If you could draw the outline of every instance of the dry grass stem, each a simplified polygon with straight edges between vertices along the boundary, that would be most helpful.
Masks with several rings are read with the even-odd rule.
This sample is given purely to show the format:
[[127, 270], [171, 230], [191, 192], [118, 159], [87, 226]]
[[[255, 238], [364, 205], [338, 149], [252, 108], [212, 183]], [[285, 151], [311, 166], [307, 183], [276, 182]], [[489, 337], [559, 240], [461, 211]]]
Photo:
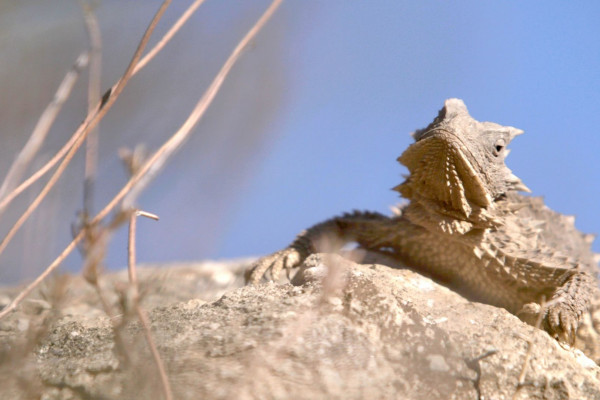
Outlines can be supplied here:
[[206, 0], [195, 0], [186, 10], [182, 15], [163, 37], [140, 61], [136, 66], [133, 73], [135, 74], [145, 67], [149, 61], [151, 61], [154, 56], [159, 53], [162, 49], [188, 20], [193, 14], [202, 4]]
[[114, 311], [115, 310], [101, 286], [101, 260], [106, 251], [106, 244], [109, 236], [114, 227], [106, 227], [100, 230], [94, 236], [95, 227], [86, 226], [82, 231], [86, 233], [87, 239], [91, 242], [87, 243], [86, 263], [88, 264], [84, 270], [83, 277], [95, 290], [101, 305], [104, 312], [109, 318], [114, 336], [116, 354], [120, 356], [125, 363], [129, 364], [132, 358], [128, 349], [129, 349], [123, 336], [122, 329], [124, 322], [124, 318], [115, 318], [116, 315], [122, 315]]
[[[0, 197], [0, 210], [4, 209], [15, 198], [43, 176], [59, 162], [83, 133], [84, 129], [95, 114], [88, 114], [87, 118], [78, 129], [58, 152], [45, 164], [26, 180], [17, 187], [8, 195], [4, 198]], [[177, 32], [189, 18], [193, 13], [205, 0], [196, 0], [184, 13], [171, 29], [167, 33], [136, 65], [131, 75], [132, 76], [136, 74], [149, 63]], [[101, 108], [101, 104], [97, 102], [93, 109], [94, 113]], [[107, 93], [113, 93], [118, 82]]]
[[130, 285], [133, 293], [133, 305], [142, 326], [146, 340], [149, 346], [155, 363], [158, 369], [161, 380], [164, 396], [168, 400], [172, 400], [173, 398], [169, 380], [163, 363], [151, 333], [151, 324], [146, 312], [139, 304], [139, 290], [136, 271], [136, 221], [138, 216], [145, 216], [158, 221], [158, 216], [140, 210], [136, 210], [130, 214], [129, 225], [128, 250], [128, 269], [130, 281]]
[[50, 160], [0, 201], [0, 210], [2, 210], [6, 207], [18, 196], [29, 187], [43, 176], [61, 160], [73, 145], [80, 137], [86, 124], [90, 119], [89, 115], [77, 130], [65, 144]]
[[98, 280], [90, 284], [94, 287], [100, 301], [105, 314], [109, 318], [114, 336], [116, 354], [120, 356], [123, 361], [128, 364], [130, 363], [132, 358], [128, 349], [129, 349], [122, 334], [122, 318], [116, 318], [116, 316], [120, 314], [115, 313], [110, 303], [100, 285]]
[[[280, 4], [282, 0], [274, 0], [261, 17], [238, 44], [189, 116], [176, 133], [171, 136], [147, 161], [114, 198], [109, 205], [112, 209], [123, 197], [123, 209], [131, 208], [140, 194], [161, 169], [165, 163], [184, 142], [189, 136], [193, 129], [202, 117], [213, 100], [231, 69], [250, 42], [268, 21]], [[98, 216], [103, 217], [101, 211]]]
[[160, 220], [157, 215], [140, 210], [136, 210], [132, 212], [129, 218], [128, 245], [128, 273], [130, 282], [134, 288], [136, 295], [138, 292], [137, 288], [138, 288], [136, 271], [135, 267], [136, 263], [136, 253], [135, 249], [136, 231], [136, 224], [138, 216], [143, 216], [156, 221]]
[[81, 134], [67, 153], [55, 172], [38, 195], [12, 227], [0, 243], [0, 255], [18, 230], [43, 200], [61, 176], [68, 165], [82, 144], [88, 134], [99, 122], [103, 118], [119, 96], [132, 75], [133, 70], [139, 59], [148, 41], [153, 30], [171, 2], [171, 0], [165, 0], [150, 23], [139, 44], [130, 63], [121, 79], [117, 83], [113, 90], [109, 90], [105, 96], [103, 104], [99, 104], [93, 117], [88, 116], [78, 131], [81, 130]]
[[147, 341], [160, 374], [163, 391], [166, 400], [172, 400], [173, 398], [172, 392], [166, 371], [163, 363], [157, 348], [152, 337], [150, 327], [150, 322], [148, 317], [144, 310], [138, 305], [136, 305], [136, 310], [139, 318], [144, 330]]
[[[90, 43], [90, 61], [88, 85], [88, 115], [92, 114], [100, 100], [101, 81], [102, 47], [101, 32], [98, 22], [91, 5], [80, 0], [80, 4], [83, 10], [84, 19]], [[98, 146], [98, 126], [90, 131], [86, 140], [85, 163], [84, 198], [83, 203], [84, 215], [89, 216], [93, 211], [94, 183], [96, 175]]]
[[[512, 398], [513, 400], [515, 399], [524, 383], [527, 369], [533, 350], [533, 342], [532, 337], [529, 337], [527, 341], [528, 347], [527, 352], [524, 359], [521, 370], [518, 380], [517, 388]], [[552, 301], [548, 302], [545, 301], [545, 297], [542, 297], [540, 304], [540, 311], [538, 315], [534, 326], [535, 328], [534, 332], [541, 328], [541, 325], [544, 314], [548, 307], [554, 303]]]
[[135, 292], [135, 297], [137, 297], [137, 276], [135, 267], [136, 263], [136, 254], [135, 250], [136, 246], [136, 237], [135, 233], [136, 233], [137, 212], [132, 212], [129, 219], [128, 238], [128, 274], [130, 283], [133, 288]]
[[64, 260], [77, 246], [84, 236], [84, 232], [80, 231], [63, 251], [39, 276], [22, 291], [4, 308], [0, 312], [0, 319], [1, 319], [14, 310], [21, 302], [25, 298], [42, 282], [61, 264]]
[[[58, 88], [53, 98], [42, 114], [27, 142], [12, 164], [0, 188], [0, 199], [4, 199], [6, 194], [16, 186], [32, 160], [40, 149], [48, 133], [63, 105], [69, 97], [74, 86], [82, 70], [88, 65], [89, 57], [87, 52], [83, 52], [78, 57], [75, 63], [65, 76]], [[1, 214], [8, 202], [2, 201], [0, 209]]]
[[[94, 224], [104, 219], [153, 166], [159, 159], [163, 163], [183, 141], [204, 113], [221, 86], [231, 68], [243, 50], [259, 31], [273, 14], [282, 0], [274, 0], [262, 16], [237, 46], [186, 121], [178, 131], [155, 153], [126, 184], [121, 190], [89, 223]], [[0, 313], [0, 320], [14, 309], [32, 290], [60, 265], [63, 260], [73, 251], [84, 236], [83, 230], [75, 236], [73, 240], [51, 264], [7, 306]], [[135, 62], [139, 56], [140, 49], [147, 41], [147, 37], [164, 11], [164, 7], [169, 4], [165, 1], [155, 16], [139, 46], [134, 57]], [[63, 162], [34, 203], [44, 194], [48, 191], [53, 179], [61, 173], [60, 168], [68, 162], [67, 157], [72, 157], [77, 147], [76, 143]], [[115, 98], [113, 93], [108, 99], [97, 115], [111, 105]], [[126, 73], [117, 86], [128, 79], [131, 75], [129, 67]], [[91, 121], [87, 126], [92, 126]], [[156, 166], [153, 171], [157, 171]]]
[[[8, 195], [4, 198], [0, 197], [0, 211], [6, 207], [10, 202], [43, 176], [59, 162], [84, 132], [84, 129], [95, 114], [89, 114], [86, 119], [78, 129], [58, 152], [45, 164], [26, 180], [18, 186]], [[191, 16], [196, 9], [202, 4], [204, 0], [196, 0], [184, 13], [171, 29], [167, 33], [143, 58], [136, 66], [132, 72], [132, 76], [139, 72], [160, 51]], [[95, 112], [100, 109], [101, 104], [97, 103], [93, 110]], [[109, 93], [113, 92], [118, 82], [110, 89]]]
[[159, 220], [159, 217], [155, 214], [139, 210], [138, 209], [137, 214], [138, 216], [142, 216], [157, 221]]
[[[134, 68], [138, 61], [144, 48], [148, 41], [151, 33], [171, 2], [171, 0], [165, 0], [157, 12], [147, 28], [125, 73], [110, 93], [104, 104], [99, 104], [96, 108], [96, 112], [93, 117], [89, 115], [71, 139], [75, 138], [73, 145], [69, 150], [65, 158], [47, 184], [33, 202], [15, 224], [0, 244], [0, 253], [4, 250], [6, 246], [18, 229], [42, 200], [56, 182], [66, 167], [85, 138], [85, 133], [94, 127], [110, 108], [131, 76]], [[20, 293], [13, 300], [10, 304], [0, 311], [0, 320], [14, 309], [18, 304], [48, 276], [52, 273], [75, 248], [84, 237], [84, 231], [80, 231], [58, 257], [29, 285]], [[103, 218], [96, 218], [96, 222]]]

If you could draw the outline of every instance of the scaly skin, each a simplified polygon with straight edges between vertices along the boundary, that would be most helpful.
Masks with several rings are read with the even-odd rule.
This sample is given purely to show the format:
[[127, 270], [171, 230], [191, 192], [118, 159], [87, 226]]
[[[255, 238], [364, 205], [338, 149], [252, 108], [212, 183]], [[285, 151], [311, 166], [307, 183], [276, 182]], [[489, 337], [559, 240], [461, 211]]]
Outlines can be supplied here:
[[415, 269], [426, 273], [458, 290], [472, 299], [505, 308], [532, 324], [542, 312], [542, 328], [561, 341], [573, 343], [578, 326], [589, 305], [597, 280], [597, 266], [590, 248], [592, 237], [575, 230], [572, 217], [562, 216], [545, 207], [541, 199], [523, 196], [517, 192], [529, 190], [505, 165], [506, 146], [521, 130], [472, 119], [461, 100], [451, 98], [429, 126], [414, 133], [415, 142], [398, 159], [411, 172], [405, 181], [394, 189], [411, 202], [392, 217], [370, 212], [354, 212], [322, 222], [301, 233], [288, 248], [261, 259], [249, 270], [248, 279], [255, 284], [261, 280], [266, 271], [270, 269], [272, 278], [276, 280], [281, 271], [299, 266], [310, 254], [324, 250], [320, 246], [325, 240], [330, 245], [326, 250], [332, 252], [331, 242], [340, 247], [346, 242], [357, 242], [363, 248], [392, 255]]

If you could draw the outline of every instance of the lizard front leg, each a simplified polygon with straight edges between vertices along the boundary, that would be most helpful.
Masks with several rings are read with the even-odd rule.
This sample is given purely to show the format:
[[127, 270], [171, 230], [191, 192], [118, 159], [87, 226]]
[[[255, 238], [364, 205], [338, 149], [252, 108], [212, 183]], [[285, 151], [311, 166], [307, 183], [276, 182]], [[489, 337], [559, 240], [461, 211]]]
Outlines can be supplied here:
[[590, 274], [579, 271], [571, 271], [563, 281], [561, 285], [556, 289], [543, 310], [538, 303], [529, 303], [524, 305], [522, 309], [518, 314], [520, 318], [534, 326], [538, 316], [542, 313], [542, 328], [561, 341], [572, 345], [575, 341], [577, 330], [580, 324], [583, 315], [588, 309], [595, 282], [594, 278]]
[[557, 289], [550, 301], [550, 304], [544, 317], [545, 327], [547, 331], [560, 339], [570, 344], [574, 343], [576, 333], [583, 314], [587, 311], [595, 282], [592, 276], [584, 272], [576, 272], [567, 278], [565, 282]]
[[271, 269], [271, 277], [275, 282], [278, 278], [280, 273], [284, 268], [289, 269], [299, 266], [309, 255], [321, 251], [337, 251], [346, 243], [354, 241], [366, 247], [374, 247], [376, 241], [383, 237], [382, 230], [388, 229], [393, 219], [374, 212], [366, 212], [354, 211], [322, 222], [300, 233], [294, 241], [287, 248], [260, 259], [246, 272], [246, 281], [256, 284], [261, 280], [267, 270]]
[[592, 291], [593, 294], [587, 312], [583, 314], [582, 320], [578, 330], [575, 346], [580, 349], [590, 358], [600, 365], [600, 290], [596, 285]]

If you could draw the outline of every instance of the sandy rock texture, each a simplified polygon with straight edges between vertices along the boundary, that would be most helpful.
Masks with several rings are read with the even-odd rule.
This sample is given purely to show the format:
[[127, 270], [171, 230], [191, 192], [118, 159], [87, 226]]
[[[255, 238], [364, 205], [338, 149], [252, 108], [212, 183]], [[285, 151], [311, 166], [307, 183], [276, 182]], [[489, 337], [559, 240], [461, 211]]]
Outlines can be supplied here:
[[[140, 272], [143, 291], [142, 305], [149, 311], [154, 336], [176, 399], [600, 399], [600, 368], [578, 350], [564, 348], [544, 332], [527, 325], [503, 309], [469, 301], [454, 292], [413, 271], [374, 264], [357, 264], [339, 256], [316, 254], [307, 259], [301, 276], [294, 279], [297, 285], [266, 283], [256, 287], [243, 287], [243, 272], [249, 261], [173, 266], [167, 269], [147, 268]], [[126, 273], [107, 275], [102, 287], [114, 312], [109, 318], [98, 301], [97, 292], [80, 278], [57, 278], [0, 323], [0, 399], [162, 399], [160, 380], [139, 322], [123, 309]], [[16, 294], [16, 288], [0, 290], [0, 307]]]

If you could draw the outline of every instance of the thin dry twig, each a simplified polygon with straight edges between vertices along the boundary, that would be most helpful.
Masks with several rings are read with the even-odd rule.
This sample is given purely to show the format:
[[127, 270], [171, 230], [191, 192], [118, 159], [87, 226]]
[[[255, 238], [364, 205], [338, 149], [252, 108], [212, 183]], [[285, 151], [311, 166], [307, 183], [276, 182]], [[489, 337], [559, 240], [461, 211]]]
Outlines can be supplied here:
[[85, 232], [82, 229], [74, 238], [58, 257], [47, 267], [45, 271], [41, 274], [31, 283], [12, 300], [12, 302], [0, 311], [0, 320], [17, 307], [24, 298], [28, 296], [34, 289], [52, 273], [77, 246], [83, 237]]
[[[157, 174], [166, 162], [184, 142], [198, 122], [202, 117], [213, 100], [231, 69], [250, 42], [262, 28], [281, 4], [281, 0], [274, 0], [258, 21], [238, 44], [193, 110], [187, 119], [175, 134], [174, 134], [155, 152], [109, 204], [111, 208], [123, 198], [123, 208], [129, 209], [141, 192]], [[100, 212], [98, 216], [104, 217]]]
[[144, 310], [138, 305], [136, 305], [136, 311], [144, 330], [145, 336], [160, 374], [163, 391], [166, 400], [172, 400], [173, 398], [172, 392], [169, 380], [163, 363], [155, 343], [152, 337], [150, 327], [150, 322], [148, 317]]
[[114, 340], [117, 352], [125, 363], [130, 363], [132, 358], [121, 329], [121, 322], [114, 318], [116, 314], [112, 306], [100, 284], [100, 280], [98, 279], [92, 282], [88, 281], [94, 288], [99, 299], [105, 314], [109, 317], [114, 337]]
[[74, 144], [80, 137], [84, 126], [89, 121], [91, 116], [88, 116], [84, 122], [65, 144], [48, 162], [18, 186], [0, 201], [0, 210], [2, 210], [8, 206], [13, 200], [44, 175], [60, 161]]
[[[50, 160], [16, 188], [3, 199], [0, 196], [0, 210], [4, 209], [9, 204], [18, 196], [29, 187], [43, 176], [58, 163], [80, 138], [84, 133], [84, 129], [95, 114], [88, 114], [86, 119], [77, 130], [65, 144]], [[170, 29], [167, 33], [141, 61], [136, 66], [132, 73], [132, 76], [136, 74], [150, 62], [183, 25], [193, 13], [188, 13], [188, 10], [193, 8], [194, 12], [200, 4], [205, 0], [197, 1], [191, 5], [175, 24], [178, 29]], [[118, 80], [107, 93], [112, 93], [120, 82]], [[101, 108], [101, 104], [99, 102], [94, 109], [95, 112]]]
[[172, 0], [164, 0], [164, 1], [146, 30], [136, 50], [132, 59], [125, 72], [114, 88], [114, 90], [109, 90], [103, 99], [102, 103], [97, 106], [95, 114], [90, 119], [89, 115], [77, 131], [82, 130], [81, 134], [47, 183], [42, 190], [21, 216], [15, 223], [0, 243], [0, 255], [18, 230], [43, 200], [61, 176], [64, 171], [85, 139], [87, 135], [99, 122], [103, 118], [119, 96], [132, 75], [133, 70], [139, 59], [149, 39], [152, 32]]
[[[531, 336], [527, 340], [528, 347], [527, 352], [524, 359], [518, 381], [517, 387], [515, 392], [512, 398], [514, 400], [518, 394], [521, 388], [524, 384], [526, 373], [533, 350], [533, 340]], [[544, 314], [548, 307], [555, 303], [551, 301], [547, 302], [546, 303], [544, 295], [540, 302], [540, 310], [535, 323], [534, 327], [536, 330], [541, 328], [541, 325]]]
[[[150, 168], [155, 161], [160, 158], [165, 161], [164, 154], [170, 155], [172, 151], [166, 152], [165, 148], [169, 149], [178, 144], [184, 139], [204, 113], [233, 65], [245, 47], [255, 36], [273, 14], [282, 0], [274, 0], [270, 6], [237, 46], [199, 102], [188, 119], [182, 126], [140, 169], [111, 201], [91, 220], [89, 224], [95, 224], [106, 217]], [[0, 311], [0, 320], [9, 313], [49, 275], [53, 272], [76, 247], [85, 235], [83, 229], [74, 237], [72, 241], [52, 263], [8, 305]]]
[[106, 248], [111, 234], [120, 226], [123, 221], [122, 216], [117, 215], [107, 226], [94, 225], [86, 223], [80, 231], [84, 233], [85, 246], [81, 249], [85, 259], [85, 265], [82, 272], [82, 276], [95, 290], [103, 310], [109, 318], [113, 331], [116, 355], [121, 357], [124, 363], [129, 364], [132, 358], [122, 331], [124, 320], [113, 318], [117, 314], [101, 284], [101, 280], [103, 268], [103, 260], [106, 253]]
[[143, 328], [144, 333], [152, 354], [155, 363], [158, 369], [161, 380], [164, 395], [167, 400], [172, 400], [173, 398], [169, 380], [165, 368], [151, 333], [151, 324], [147, 314], [143, 308], [139, 305], [139, 290], [136, 271], [136, 248], [135, 244], [136, 238], [136, 222], [138, 216], [144, 216], [158, 221], [158, 216], [140, 210], [136, 210], [130, 214], [129, 225], [128, 250], [128, 269], [130, 281], [130, 285], [133, 293], [133, 305]]
[[[25, 145], [12, 164], [0, 188], [0, 199], [4, 198], [7, 192], [11, 190], [15, 187], [32, 160], [41, 147], [48, 133], [63, 105], [69, 97], [74, 86], [81, 72], [88, 65], [89, 57], [87, 51], [80, 54], [75, 63], [67, 73], [63, 79], [52, 99], [40, 117], [33, 131]], [[3, 201], [0, 207], [0, 214], [8, 203]]]
[[129, 230], [128, 234], [129, 239], [128, 244], [128, 271], [129, 279], [135, 289], [136, 294], [137, 292], [137, 279], [135, 266], [136, 262], [135, 242], [136, 236], [135, 237], [137, 216], [143, 216], [157, 221], [160, 219], [157, 215], [140, 210], [137, 210], [131, 214], [129, 221]]
[[128, 240], [128, 275], [130, 284], [134, 291], [136, 300], [137, 300], [138, 291], [137, 276], [135, 265], [136, 265], [136, 254], [135, 250], [136, 246], [136, 238], [137, 212], [132, 212], [129, 219]]
[[133, 73], [136, 74], [140, 70], [145, 67], [150, 60], [157, 54], [162, 50], [162, 49], [182, 27], [199, 7], [200, 7], [205, 0], [195, 0], [182, 15], [163, 37], [140, 61], [136, 66]]
[[[95, 126], [110, 108], [132, 75], [133, 69], [140, 57], [143, 50], [149, 39], [151, 33], [171, 2], [171, 0], [165, 0], [153, 18], [145, 32], [136, 50], [132, 59], [123, 76], [105, 99], [103, 103], [98, 105], [97, 110], [93, 117], [89, 115], [77, 131], [82, 133], [77, 138], [75, 142], [54, 174], [44, 188], [9, 232], [0, 245], [0, 254], [4, 249], [9, 241], [24, 221], [33, 211], [49, 191], [60, 176], [85, 138], [85, 133]], [[84, 236], [84, 230], [81, 230], [72, 241], [54, 261], [48, 266], [44, 272], [29, 285], [7, 306], [0, 313], [0, 320], [10, 312], [41, 282], [58, 267], [67, 256], [73, 251]], [[96, 218], [91, 222], [98, 221], [104, 218]]]
[[157, 221], [159, 220], [159, 217], [155, 214], [150, 213], [145, 211], [139, 210], [138, 209], [137, 214], [138, 216], [142, 216]]
[[[87, 3], [83, 0], [79, 0], [83, 12], [86, 28], [91, 46], [88, 88], [88, 115], [92, 114], [100, 100], [101, 80], [102, 50], [102, 43], [100, 27], [91, 5]], [[96, 178], [98, 145], [98, 125], [93, 129], [91, 129], [86, 140], [84, 183], [84, 195], [83, 204], [84, 216], [89, 216], [93, 211], [93, 203], [95, 179]]]

